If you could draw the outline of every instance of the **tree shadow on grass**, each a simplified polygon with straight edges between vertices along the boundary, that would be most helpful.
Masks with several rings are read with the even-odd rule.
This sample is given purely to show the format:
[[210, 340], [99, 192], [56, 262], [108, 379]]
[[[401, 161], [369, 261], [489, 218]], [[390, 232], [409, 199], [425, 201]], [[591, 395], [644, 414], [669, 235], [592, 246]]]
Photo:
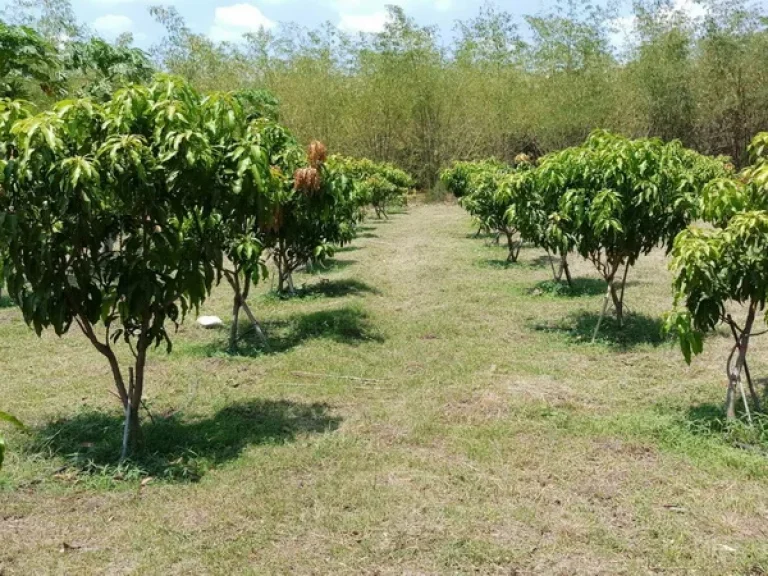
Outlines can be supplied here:
[[357, 238], [368, 239], [378, 239], [379, 237], [378, 235], [371, 232], [365, 232], [360, 234], [359, 235], [358, 233]]
[[565, 281], [555, 281], [551, 279], [537, 283], [530, 291], [530, 294], [535, 296], [548, 295], [557, 297], [571, 298], [604, 295], [607, 286], [604, 280], [593, 278], [574, 278], [571, 286]]
[[[266, 355], [283, 353], [313, 340], [328, 340], [350, 346], [355, 346], [368, 342], [384, 342], [384, 338], [370, 323], [368, 314], [356, 305], [330, 310], [326, 310], [305, 314], [299, 314], [280, 320], [268, 320], [261, 324], [267, 340], [267, 344], [255, 333], [248, 333], [240, 341], [235, 355], [245, 357], [256, 357]], [[222, 336], [216, 340], [203, 346], [205, 356], [228, 355], [228, 342], [222, 330]]]
[[358, 263], [357, 260], [338, 259], [333, 258], [322, 264], [318, 264], [306, 270], [305, 273], [312, 275], [319, 275], [342, 271]]
[[468, 233], [464, 237], [468, 239], [481, 240], [488, 240], [494, 242], [498, 235], [494, 233], [482, 232], [478, 233], [477, 231]]
[[342, 247], [334, 249], [336, 253], [345, 253], [354, 252], [359, 250], [361, 249], [357, 246], [351, 245], [347, 245]]
[[[527, 262], [527, 265], [532, 268], [551, 268], [552, 264], [549, 256], [542, 254], [544, 255], [539, 255], [532, 259]], [[554, 260], [555, 266], [557, 269], [559, 266], [559, 262], [556, 257]]]
[[[628, 350], [643, 345], [649, 345], [657, 347], [672, 340], [662, 334], [663, 320], [641, 314], [626, 314], [624, 320], [624, 325], [620, 328], [615, 318], [609, 315], [604, 318], [596, 342], [602, 345], [621, 350]], [[535, 330], [566, 335], [572, 343], [590, 343], [599, 318], [599, 313], [582, 311], [571, 315], [558, 324], [538, 324], [533, 326]]]
[[317, 283], [300, 288], [293, 297], [300, 298], [313, 298], [317, 297], [332, 298], [336, 298], [364, 294], [366, 293], [380, 295], [380, 291], [361, 281], [353, 279], [345, 279], [341, 280], [323, 280]]
[[515, 262], [511, 262], [503, 258], [497, 259], [483, 259], [478, 262], [478, 266], [481, 268], [492, 269], [497, 269], [501, 270], [510, 268], [519, 267], [519, 263]]
[[209, 470], [239, 457], [248, 446], [271, 444], [276, 445], [294, 441], [298, 436], [311, 433], [318, 434], [336, 430], [342, 419], [332, 415], [328, 405], [319, 403], [309, 404], [286, 401], [253, 400], [231, 404], [208, 418], [185, 418], [180, 413], [166, 418], [145, 419], [142, 428], [142, 443], [129, 464], [119, 462], [124, 421], [121, 415], [92, 411], [82, 413], [70, 418], [55, 421], [34, 431], [29, 451], [36, 453], [63, 457], [70, 467], [81, 473], [128, 479], [151, 476], [172, 481], [196, 481]]

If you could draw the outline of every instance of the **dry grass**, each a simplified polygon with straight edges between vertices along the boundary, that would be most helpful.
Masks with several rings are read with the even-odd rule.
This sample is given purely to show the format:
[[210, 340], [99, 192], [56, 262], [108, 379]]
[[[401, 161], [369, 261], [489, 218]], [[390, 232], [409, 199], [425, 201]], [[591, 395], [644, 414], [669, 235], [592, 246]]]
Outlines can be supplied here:
[[[106, 366], [80, 335], [34, 337], [11, 308], [0, 309], [1, 395], [3, 406], [31, 425], [29, 434], [9, 433], [11, 453], [0, 482], [0, 565], [6, 574], [404, 573], [565, 574], [763, 574], [768, 568], [768, 462], [759, 452], [734, 448], [713, 424], [723, 391], [723, 361], [729, 342], [723, 335], [709, 340], [706, 354], [688, 369], [676, 349], [659, 337], [659, 316], [670, 306], [670, 291], [663, 253], [644, 258], [632, 276], [627, 298], [634, 315], [626, 332], [608, 328], [598, 345], [585, 341], [601, 304], [601, 289], [587, 263], [574, 262], [574, 274], [582, 278], [579, 298], [549, 293], [547, 266], [537, 249], [524, 249], [519, 266], [503, 266], [503, 250], [472, 239], [468, 218], [454, 205], [421, 205], [370, 228], [328, 271], [300, 277], [307, 286], [301, 297], [282, 302], [263, 291], [252, 301], [270, 333], [272, 352], [266, 353], [253, 341], [238, 358], [225, 354], [227, 332], [202, 332], [190, 321], [177, 335], [173, 355], [156, 354], [151, 358], [149, 404], [158, 423], [146, 425], [147, 449], [134, 465], [118, 468], [113, 459], [120, 424]], [[229, 318], [230, 294], [221, 286], [203, 311]], [[753, 373], [768, 374], [764, 342], [753, 352]], [[155, 478], [141, 487], [142, 470]]]

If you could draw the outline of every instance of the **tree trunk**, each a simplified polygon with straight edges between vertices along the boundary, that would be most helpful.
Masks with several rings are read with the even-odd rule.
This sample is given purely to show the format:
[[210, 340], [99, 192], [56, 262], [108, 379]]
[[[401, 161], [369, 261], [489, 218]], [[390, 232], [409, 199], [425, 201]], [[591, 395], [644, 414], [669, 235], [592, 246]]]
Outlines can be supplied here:
[[295, 289], [292, 276], [292, 272], [289, 267], [287, 271], [287, 276], [286, 280], [288, 285], [289, 293], [291, 294], [295, 294]]
[[518, 257], [520, 248], [514, 241], [514, 232], [505, 229], [504, 232], [506, 236], [507, 240], [508, 248], [508, 252], [507, 262], [513, 263], [517, 262]]
[[284, 271], [284, 266], [283, 257], [282, 246], [280, 246], [280, 250], [277, 254], [276, 262], [278, 274], [278, 285], [277, 290], [279, 294], [283, 293], [284, 289], [284, 278], [285, 280]]
[[624, 303], [623, 305], [627, 277], [630, 266], [626, 264], [621, 283], [617, 286], [614, 280], [611, 280], [610, 285], [610, 292], [615, 310], [619, 328], [623, 328], [624, 310]]
[[595, 343], [601, 327], [604, 318], [607, 311], [608, 306], [610, 299], [610, 286], [606, 291], [605, 295], [602, 309], [600, 314], [593, 334], [592, 343]]
[[233, 308], [233, 318], [230, 333], [229, 351], [233, 354], [236, 350], [239, 337], [239, 314], [242, 303], [241, 295], [235, 292]]
[[131, 405], [129, 410], [128, 421], [128, 438], [127, 442], [128, 450], [128, 454], [132, 454], [136, 452], [140, 443], [141, 437], [140, 417], [139, 412], [140, 406], [135, 406]]
[[561, 278], [564, 271], [568, 287], [573, 288], [573, 282], [569, 266], [567, 259], [567, 254], [561, 254]]
[[[760, 398], [754, 386], [754, 385], [746, 358], [744, 359], [744, 370], [747, 380], [749, 389], [756, 411], [761, 412], [762, 410]], [[727, 319], [736, 345], [739, 346], [739, 336], [737, 332], [736, 326], [732, 319], [731, 315], [727, 315]]]
[[607, 288], [601, 313], [598, 319], [592, 340], [592, 344], [596, 341], [602, 322], [607, 311], [609, 302], [612, 301], [616, 309], [617, 317], [620, 327], [622, 320], [621, 299], [614, 284], [615, 276], [620, 264], [611, 264], [610, 272], [606, 266], [602, 268], [604, 278], [607, 284]]
[[234, 271], [230, 272], [225, 271], [224, 275], [232, 288], [234, 293], [233, 306], [233, 318], [230, 332], [229, 349], [230, 353], [235, 353], [239, 336], [239, 313], [244, 300], [240, 285], [240, 273], [236, 266]]
[[248, 305], [246, 301], [242, 301], [242, 307], [252, 325], [253, 329], [255, 330], [267, 349], [269, 349], [269, 343], [267, 338], [260, 324], [253, 314]]
[[609, 290], [611, 299], [612, 300], [616, 316], [619, 328], [623, 327], [623, 305], [620, 297], [619, 290], [615, 283], [611, 282]]
[[562, 265], [560, 271], [556, 271], [553, 257], [551, 252], [546, 248], [547, 257], [548, 256], [551, 268], [553, 274], [553, 278], [554, 282], [560, 282], [562, 274]]
[[729, 359], [728, 374], [728, 386], [725, 409], [727, 420], [736, 420], [736, 396], [738, 391], [743, 388], [743, 383], [741, 379], [741, 375], [745, 365], [749, 344], [750, 336], [754, 322], [757, 307], [756, 303], [751, 303], [749, 309], [748, 314], [743, 333], [741, 335], [738, 342], [736, 358], [735, 362], [731, 363], [732, 358]]
[[141, 440], [141, 433], [139, 413], [142, 403], [147, 352], [150, 344], [147, 334], [149, 325], [149, 321], [145, 320], [142, 326], [142, 330], [137, 345], [137, 351], [135, 363], [135, 371], [132, 375], [133, 384], [131, 387], [129, 395], [130, 400], [128, 410], [128, 445], [130, 453], [134, 453], [140, 444]]

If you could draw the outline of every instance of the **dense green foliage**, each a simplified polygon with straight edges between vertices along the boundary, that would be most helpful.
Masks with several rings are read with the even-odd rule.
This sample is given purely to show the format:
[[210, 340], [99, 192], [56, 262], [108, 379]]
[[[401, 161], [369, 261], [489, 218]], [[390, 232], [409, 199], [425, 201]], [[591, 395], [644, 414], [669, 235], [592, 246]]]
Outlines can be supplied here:
[[403, 205], [407, 200], [407, 195], [416, 185], [411, 175], [391, 164], [374, 162], [368, 159], [335, 156], [330, 159], [330, 165], [333, 169], [344, 173], [355, 184], [355, 201], [362, 210], [367, 206], [372, 206], [378, 218], [386, 218], [390, 207]]
[[440, 180], [448, 192], [460, 199], [472, 193], [475, 189], [473, 178], [486, 172], [505, 171], [505, 164], [494, 159], [477, 161], [459, 161], [453, 162], [451, 166], [440, 173]]
[[[572, 249], [593, 264], [607, 283], [606, 305], [611, 300], [620, 324], [623, 317], [624, 290], [629, 269], [639, 257], [660, 246], [670, 248], [676, 235], [701, 214], [701, 189], [712, 180], [727, 173], [727, 159], [710, 158], [683, 147], [679, 141], [665, 143], [659, 139], [632, 139], [597, 130], [588, 137], [584, 144], [545, 156], [534, 166], [524, 157], [518, 157], [517, 168], [494, 161], [475, 163], [458, 163], [441, 175], [446, 186], [462, 194], [459, 201], [478, 221], [481, 229], [506, 235], [509, 249], [508, 262], [516, 261], [521, 241], [527, 241], [561, 257], [560, 272], [552, 271], [557, 279], [564, 272], [571, 283], [566, 256]], [[623, 277], [616, 276], [623, 267]]]
[[133, 83], [148, 83], [151, 79], [154, 70], [146, 54], [137, 48], [110, 44], [98, 38], [91, 38], [86, 41], [67, 43], [61, 53], [64, 68], [67, 72], [69, 91], [81, 96], [89, 96], [102, 101], [109, 99], [117, 88]]
[[[725, 159], [709, 158], [684, 148], [677, 140], [666, 144], [659, 139], [630, 139], [599, 130], [592, 134], [583, 145], [567, 149], [544, 158], [536, 170], [535, 183], [546, 195], [561, 191], [557, 216], [557, 231], [572, 244], [576, 252], [593, 263], [608, 285], [615, 310], [620, 321], [622, 317], [624, 288], [628, 270], [641, 256], [660, 246], [670, 247], [676, 235], [700, 214], [700, 190], [712, 179], [725, 174]], [[624, 278], [617, 284], [617, 273], [624, 267]]]
[[[136, 86], [120, 91], [102, 107], [86, 99], [60, 102], [51, 110], [16, 122], [10, 130], [18, 158], [9, 160], [0, 203], [0, 217], [8, 251], [6, 274], [9, 292], [21, 308], [25, 319], [39, 334], [47, 327], [62, 335], [74, 322], [110, 363], [119, 397], [130, 416], [133, 437], [138, 430], [138, 412], [141, 401], [147, 350], [153, 345], [171, 344], [168, 323], [176, 325], [203, 301], [216, 278], [221, 251], [214, 242], [216, 226], [211, 195], [218, 154], [204, 134], [204, 116], [199, 113], [200, 96], [180, 80], [162, 76], [148, 88]], [[111, 344], [121, 339], [131, 346], [136, 360], [128, 375], [123, 374]]]
[[[753, 141], [750, 147], [753, 163], [736, 177], [715, 179], [705, 189], [703, 215], [714, 226], [705, 228], [691, 227], [680, 234], [674, 242], [672, 267], [676, 274], [674, 285], [677, 310], [667, 318], [667, 328], [677, 333], [686, 362], [703, 351], [703, 336], [721, 324], [727, 325], [734, 338], [735, 343], [727, 363], [729, 382], [726, 404], [728, 418], [735, 418], [735, 398], [739, 392], [745, 396], [741, 375], [745, 371], [756, 406], [760, 404], [747, 366], [747, 354], [758, 313], [763, 311], [768, 297], [768, 197], [766, 188], [768, 179], [768, 133], [760, 133]], [[746, 310], [744, 318], [734, 318], [730, 303], [737, 303]]]
[[0, 97], [11, 98], [28, 98], [47, 105], [64, 96], [89, 97], [103, 101], [107, 100], [116, 89], [134, 83], [149, 83], [154, 70], [148, 56], [142, 50], [118, 43], [111, 44], [97, 37], [79, 38], [47, 38], [29, 26], [10, 25], [0, 20]]
[[56, 52], [50, 44], [34, 30], [28, 27], [9, 26], [0, 20], [0, 97], [11, 98], [18, 98], [26, 96], [35, 88], [49, 94], [53, 94], [59, 79], [59, 63]]
[[[489, 5], [480, 8], [477, 17], [458, 23], [454, 34], [419, 25], [399, 8], [391, 8], [389, 23], [379, 34], [348, 35], [329, 25], [306, 31], [293, 26], [248, 35], [242, 43], [219, 44], [190, 31], [173, 9], [156, 13], [169, 32], [157, 52], [162, 64], [203, 89], [268, 88], [283, 104], [283, 121], [303, 143], [318, 138], [339, 153], [392, 162], [412, 173], [423, 188], [435, 183], [440, 170], [454, 161], [495, 157], [510, 163], [519, 151], [538, 156], [582, 142], [594, 129], [603, 128], [635, 137], [658, 136], [665, 140], [680, 139], [686, 146], [711, 155], [727, 154], [741, 166], [749, 138], [768, 124], [768, 40], [764, 6], [736, 0], [712, 0], [702, 4], [694, 14], [676, 8], [681, 2], [634, 2], [634, 18], [617, 20], [615, 12], [565, 0], [547, 12], [521, 18]], [[631, 39], [615, 32], [617, 24], [636, 23]]]
[[[326, 165], [325, 145], [313, 141], [307, 153], [287, 130], [266, 116], [275, 116], [274, 100], [264, 93], [214, 93], [204, 97], [181, 79], [160, 75], [148, 87], [133, 85], [118, 91], [102, 105], [88, 99], [62, 101], [48, 111], [33, 116], [28, 103], [0, 100], [1, 165], [0, 227], [9, 291], [38, 335], [48, 327], [63, 335], [74, 322], [110, 363], [119, 397], [125, 406], [130, 437], [137, 437], [147, 351], [151, 345], [171, 344], [168, 324], [178, 325], [190, 309], [196, 309], [222, 275], [235, 291], [231, 348], [238, 344], [238, 313], [244, 308], [253, 326], [261, 330], [247, 303], [250, 286], [266, 275], [265, 258], [267, 253], [278, 266], [278, 291], [293, 290], [292, 271], [323, 261], [339, 246], [353, 239], [361, 208], [368, 202], [389, 203], [391, 195], [381, 200], [370, 179], [382, 176], [397, 193], [412, 180], [394, 167], [350, 160], [343, 165]], [[119, 340], [127, 342], [136, 359], [126, 378], [112, 344]], [[370, 166], [375, 168], [366, 178], [348, 166]]]

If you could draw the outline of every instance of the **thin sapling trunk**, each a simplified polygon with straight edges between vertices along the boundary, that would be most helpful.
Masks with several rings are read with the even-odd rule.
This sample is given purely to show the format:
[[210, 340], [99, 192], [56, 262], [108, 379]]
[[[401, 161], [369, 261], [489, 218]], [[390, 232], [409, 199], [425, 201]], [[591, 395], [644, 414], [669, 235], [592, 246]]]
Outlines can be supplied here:
[[[747, 379], [749, 389], [756, 411], [760, 412], [762, 411], [760, 398], [754, 386], [747, 360], [745, 357], [744, 364], [744, 372]], [[727, 315], [727, 323], [729, 324], [736, 346], [738, 346], [740, 339], [734, 322], [731, 316]]]
[[564, 253], [560, 255], [561, 259], [560, 270], [560, 277], [561, 279], [564, 272], [566, 279], [567, 283], [570, 288], [573, 288], [573, 282], [572, 277], [567, 259], [567, 254]]
[[725, 410], [727, 420], [736, 420], [736, 396], [738, 390], [744, 395], [745, 407], [749, 416], [749, 409], [746, 403], [746, 397], [741, 376], [743, 370], [746, 364], [746, 358], [748, 351], [750, 338], [756, 314], [757, 304], [753, 302], [750, 305], [744, 329], [739, 336], [738, 341], [727, 363], [728, 385]]
[[255, 317], [247, 304], [247, 300], [251, 285], [251, 281], [249, 277], [241, 278], [242, 274], [238, 271], [228, 271], [224, 273], [234, 292], [233, 303], [233, 320], [230, 332], [229, 350], [232, 353], [236, 352], [239, 340], [245, 334], [241, 334], [239, 328], [240, 310], [244, 311], [251, 325], [251, 329], [255, 331], [262, 341], [266, 344], [267, 340], [259, 322]]
[[518, 259], [522, 244], [522, 242], [517, 242], [515, 239], [515, 230], [504, 229], [503, 232], [506, 235], [508, 248], [508, 253], [507, 262], [512, 263], [516, 263]]

